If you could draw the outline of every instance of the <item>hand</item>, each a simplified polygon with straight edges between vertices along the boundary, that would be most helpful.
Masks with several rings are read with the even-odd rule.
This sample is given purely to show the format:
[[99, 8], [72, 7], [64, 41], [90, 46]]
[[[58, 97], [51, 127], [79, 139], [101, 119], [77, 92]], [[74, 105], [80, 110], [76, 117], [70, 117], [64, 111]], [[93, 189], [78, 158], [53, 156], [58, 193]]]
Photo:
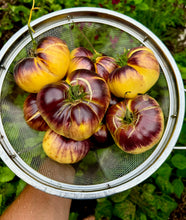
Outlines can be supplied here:
[[[31, 220], [57, 220], [59, 219], [68, 220], [69, 216], [70, 209], [71, 203], [71, 199], [68, 199], [48, 194], [33, 187], [28, 184], [23, 191], [7, 210], [3, 214], [0, 219], [3, 220], [8, 220], [12, 219], [17, 220], [24, 220], [22, 219]], [[48, 158], [46, 158], [43, 163], [42, 163], [38, 172], [42, 173], [44, 175], [57, 181], [60, 181], [66, 183], [73, 183], [75, 172], [74, 168], [70, 165], [60, 164]]]

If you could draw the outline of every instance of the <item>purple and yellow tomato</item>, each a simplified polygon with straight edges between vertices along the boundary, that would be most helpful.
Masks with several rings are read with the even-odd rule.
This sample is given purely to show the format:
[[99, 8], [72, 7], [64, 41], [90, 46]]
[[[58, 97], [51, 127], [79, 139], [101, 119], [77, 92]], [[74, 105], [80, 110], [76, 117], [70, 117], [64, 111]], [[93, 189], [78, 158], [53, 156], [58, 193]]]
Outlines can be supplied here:
[[81, 69], [79, 70], [75, 70], [70, 76], [67, 81], [62, 81], [45, 86], [44, 88], [40, 90], [37, 96], [37, 103], [39, 111], [44, 119], [52, 130], [61, 135], [67, 138], [73, 139], [79, 141], [87, 139], [94, 134], [99, 125], [103, 118], [109, 105], [110, 99], [110, 92], [107, 84], [104, 79], [93, 72], [85, 69]]
[[32, 93], [28, 95], [24, 102], [23, 108], [24, 118], [26, 122], [29, 126], [30, 127], [35, 130], [42, 131], [46, 131], [48, 129], [48, 125], [47, 124], [42, 117], [38, 109], [36, 100], [37, 94], [33, 93]]
[[48, 129], [45, 134], [42, 145], [44, 151], [48, 157], [55, 161], [59, 163], [66, 164], [71, 164], [76, 163], [81, 160], [86, 156], [90, 149], [90, 142], [89, 140], [77, 141], [70, 139], [68, 139], [60, 135], [49, 129]]
[[107, 80], [109, 75], [114, 69], [118, 67], [118, 66], [114, 58], [100, 54], [98, 53], [94, 55], [92, 52], [87, 49], [83, 47], [78, 47], [71, 51], [71, 59], [68, 71], [68, 75], [67, 78], [74, 70], [81, 69], [87, 69], [95, 72], [106, 80]]
[[114, 96], [111, 92], [110, 105], [110, 106], [114, 105], [123, 100], [123, 98], [121, 98]]
[[34, 56], [21, 59], [15, 66], [14, 71], [14, 77], [15, 81], [19, 87], [26, 91], [30, 93], [37, 93], [41, 88], [50, 83], [60, 81], [66, 74], [69, 66], [70, 60], [70, 52], [66, 43], [62, 40], [56, 37], [49, 36], [49, 37], [42, 38], [38, 45]]
[[127, 55], [127, 64], [118, 68], [114, 70], [110, 73], [107, 81], [109, 86], [110, 90], [115, 96], [123, 98], [133, 98], [137, 96], [139, 94], [145, 94], [157, 81], [159, 77], [160, 73], [160, 69], [159, 64], [154, 54], [151, 49], [147, 48], [148, 47], [140, 46], [142, 47], [137, 47], [130, 50]]
[[91, 140], [94, 144], [95, 146], [98, 145], [105, 146], [106, 144], [108, 145], [111, 139], [110, 138], [110, 132], [109, 132], [107, 127], [106, 125], [102, 123], [103, 124], [100, 124], [95, 133], [92, 135]]
[[127, 99], [112, 106], [108, 109], [106, 117], [106, 123], [109, 130], [117, 146], [127, 153], [138, 154], [146, 151], [150, 149], [159, 142], [162, 136], [164, 128], [164, 116], [162, 110], [157, 101], [153, 98], [145, 94], [146, 95], [139, 95], [133, 99]]

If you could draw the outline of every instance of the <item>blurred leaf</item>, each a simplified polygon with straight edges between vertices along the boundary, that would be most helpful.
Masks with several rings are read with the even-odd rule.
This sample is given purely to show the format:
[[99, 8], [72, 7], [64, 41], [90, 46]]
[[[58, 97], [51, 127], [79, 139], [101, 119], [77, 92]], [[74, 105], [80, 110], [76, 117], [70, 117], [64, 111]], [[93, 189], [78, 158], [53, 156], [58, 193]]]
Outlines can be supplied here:
[[47, 0], [48, 3], [52, 5], [53, 3], [54, 5], [55, 0]]
[[143, 191], [142, 196], [141, 194], [141, 198], [147, 202], [149, 204], [147, 205], [154, 206], [156, 207], [156, 194], [152, 194], [146, 191]]
[[[181, 132], [178, 139], [178, 143], [183, 144], [181, 145], [186, 146], [186, 134], [185, 136], [186, 132], [186, 121], [184, 121], [181, 131]], [[186, 72], [185, 73], [185, 81], [186, 79]], [[186, 70], [186, 68], [184, 69]]]
[[[179, 69], [183, 80], [186, 80], [186, 67], [183, 66], [178, 64], [178, 67]], [[184, 143], [186, 143], [185, 141]]]
[[2, 188], [4, 189], [3, 193], [7, 198], [13, 196], [11, 195], [15, 193], [15, 187], [16, 189], [15, 184], [9, 183], [5, 183], [4, 187]]
[[175, 181], [174, 179], [172, 183], [174, 188], [174, 193], [176, 194], [178, 198], [181, 198], [182, 193], [184, 189], [184, 185], [182, 181], [180, 180], [182, 179], [175, 179]]
[[186, 169], [186, 156], [185, 156], [181, 154], [176, 154], [172, 157], [171, 161], [174, 167], [175, 167], [182, 170], [182, 169]]
[[28, 95], [28, 93], [21, 93], [23, 94], [18, 94], [15, 100], [14, 99], [14, 103], [17, 107], [18, 105], [22, 110], [23, 108], [23, 106], [24, 102]]
[[3, 17], [1, 20], [1, 24], [0, 28], [2, 28], [4, 30], [11, 30], [13, 27], [14, 26], [11, 20], [7, 17]]
[[54, 11], [61, 10], [62, 8], [63, 7], [59, 4], [55, 4], [51, 5], [51, 10]]
[[24, 22], [25, 21], [27, 21], [30, 13], [30, 9], [29, 9], [23, 5], [10, 5], [10, 9], [11, 9], [13, 14], [12, 19], [13, 20], [16, 22], [20, 21], [20, 20]]
[[148, 183], [147, 183], [143, 185], [143, 190], [146, 192], [151, 194], [154, 193], [154, 192], [156, 188], [156, 186], [152, 184]]
[[167, 220], [173, 210], [176, 209], [177, 205], [177, 204], [170, 196], [166, 195], [161, 195], [163, 196], [160, 196], [158, 201], [159, 203], [159, 207], [161, 211], [167, 215]]
[[143, 213], [140, 213], [139, 218], [139, 220], [147, 220], [147, 216]]
[[6, 167], [0, 167], [0, 182], [3, 183], [8, 182], [14, 179], [15, 175], [9, 168], [5, 166]]
[[124, 201], [130, 193], [132, 191], [130, 190], [126, 190], [126, 191], [112, 195], [111, 197], [110, 195], [110, 199], [115, 203], [118, 203]]
[[166, 193], [169, 194], [173, 193], [174, 190], [172, 185], [169, 180], [165, 178], [162, 176], [158, 176], [155, 180], [155, 181], [157, 185], [160, 189], [161, 191]]
[[131, 220], [135, 219], [136, 206], [130, 201], [128, 200], [126, 200], [120, 203], [117, 203], [114, 205], [113, 214], [119, 218], [121, 218], [123, 220]]
[[99, 203], [104, 202], [109, 198], [105, 197], [102, 197], [104, 198], [98, 198], [97, 201]]
[[149, 8], [148, 4], [147, 4], [143, 2], [137, 6], [139, 10], [144, 11], [150, 10], [149, 9]]
[[3, 84], [2, 90], [2, 94], [1, 99], [2, 99], [7, 96], [11, 94], [12, 94], [14, 86], [14, 80], [12, 76], [13, 75], [8, 72], [6, 75], [5, 79], [6, 83]]
[[179, 177], [186, 178], [186, 169], [177, 169], [176, 172], [177, 176]]
[[166, 163], [163, 163], [161, 167], [151, 176], [155, 178], [158, 176], [158, 175], [162, 177], [167, 180], [170, 178], [172, 172], [172, 168], [165, 162]]
[[32, 21], [48, 13], [48, 9], [47, 11], [44, 7], [40, 7], [39, 10], [35, 11], [34, 12], [32, 17]]
[[14, 199], [15, 191], [16, 187], [15, 184], [9, 183], [5, 183], [1, 185], [0, 186], [0, 194], [2, 194], [2, 204], [3, 206], [1, 212], [7, 207], [5, 206], [9, 204], [13, 201], [11, 200]]
[[95, 214], [96, 220], [100, 220], [104, 219], [106, 220], [110, 220], [112, 216], [112, 208], [113, 210], [112, 204], [109, 200], [105, 200], [104, 202], [97, 203], [95, 211]]
[[77, 212], [71, 212], [69, 216], [69, 220], [77, 220], [79, 215]]
[[12, 122], [5, 122], [4, 125], [5, 130], [8, 131], [9, 131], [8, 134], [8, 138], [10, 142], [14, 142], [19, 136], [19, 131], [17, 127], [17, 124], [15, 124]]
[[26, 185], [26, 184], [21, 178], [18, 182], [17, 188], [16, 191], [16, 197], [22, 192]]
[[145, 213], [144, 213], [139, 209], [137, 209], [136, 212], [135, 220], [147, 220], [147, 217]]
[[139, 4], [143, 2], [143, 0], [134, 0], [135, 4]]
[[40, 146], [43, 140], [43, 138], [45, 134], [45, 132], [37, 132], [37, 136], [35, 135], [32, 137], [30, 137], [25, 140], [25, 143], [24, 148], [28, 148], [32, 149], [32, 150], [38, 146]]
[[175, 54], [174, 57], [175, 60], [177, 64], [181, 65], [182, 67], [186, 67], [186, 47], [185, 50], [181, 52]]
[[21, 3], [32, 3], [33, 0], [20, 0]]
[[0, 194], [0, 208], [2, 206], [3, 196], [4, 195]]

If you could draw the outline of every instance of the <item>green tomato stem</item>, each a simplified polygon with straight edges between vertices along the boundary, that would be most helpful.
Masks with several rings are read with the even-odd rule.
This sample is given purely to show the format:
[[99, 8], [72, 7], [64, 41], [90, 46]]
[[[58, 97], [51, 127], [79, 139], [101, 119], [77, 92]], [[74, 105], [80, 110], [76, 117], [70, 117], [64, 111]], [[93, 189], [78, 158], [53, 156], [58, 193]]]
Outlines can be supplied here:
[[127, 107], [126, 112], [124, 119], [123, 119], [125, 123], [130, 124], [133, 120], [133, 116], [132, 111], [131, 113]]
[[72, 102], [79, 100], [81, 100], [85, 97], [86, 93], [84, 91], [83, 87], [79, 85], [71, 86], [70, 84], [69, 91], [69, 100]]
[[125, 117], [123, 119], [124, 122], [128, 124], [132, 123], [132, 122], [134, 118], [133, 114], [128, 108], [126, 102], [126, 100], [125, 95], [126, 97], [127, 93], [130, 93], [130, 91], [126, 92], [125, 92], [124, 96], [124, 101], [126, 109]]
[[91, 59], [94, 63], [96, 62], [96, 58], [99, 57], [103, 56], [102, 55], [102, 54], [95, 51], [95, 53]]
[[37, 44], [34, 38], [32, 33], [34, 33], [35, 32], [31, 26], [30, 24], [32, 16], [32, 12], [37, 9], [40, 9], [38, 7], [34, 7], [35, 3], [35, 0], [33, 0], [32, 8], [31, 8], [29, 17], [27, 27], [28, 25], [28, 30], [31, 37], [31, 38], [33, 45], [33, 51], [35, 51], [37, 47]]
[[128, 59], [127, 55], [129, 50], [126, 50], [124, 47], [124, 53], [122, 54], [117, 55], [116, 59], [116, 63], [120, 66], [123, 67], [121, 66], [126, 66], [127, 64]]

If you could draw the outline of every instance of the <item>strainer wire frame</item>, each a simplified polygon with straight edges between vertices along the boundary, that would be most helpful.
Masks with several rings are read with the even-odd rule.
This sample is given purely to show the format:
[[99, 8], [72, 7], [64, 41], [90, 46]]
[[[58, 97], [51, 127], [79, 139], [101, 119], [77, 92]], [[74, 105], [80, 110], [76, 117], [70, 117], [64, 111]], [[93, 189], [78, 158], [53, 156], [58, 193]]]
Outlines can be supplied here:
[[[93, 185], [77, 185], [62, 183], [51, 179], [39, 173], [33, 169], [21, 159], [9, 142], [6, 136], [1, 119], [0, 121], [0, 156], [2, 159], [13, 172], [27, 183], [41, 190], [51, 194], [67, 198], [78, 199], [92, 199], [104, 197], [124, 191], [135, 186], [145, 180], [159, 168], [171, 152], [175, 145], [181, 130], [185, 111], [185, 99], [184, 88], [180, 72], [173, 58], [168, 50], [162, 42], [147, 28], [135, 20], [125, 15], [107, 9], [90, 7], [80, 7], [61, 10], [43, 16], [31, 22], [31, 25], [35, 31], [34, 38], [51, 29], [65, 24], [69, 24], [83, 22], [92, 22], [104, 24], [117, 28], [126, 32], [134, 37], [144, 45], [152, 49], [162, 69], [166, 79], [169, 90], [170, 103], [168, 121], [163, 136], [158, 145], [151, 155], [138, 167], [129, 173], [117, 179], [104, 183]], [[0, 88], [2, 88], [4, 78], [7, 70], [15, 58], [19, 51], [25, 47], [31, 40], [28, 34], [27, 25], [13, 35], [3, 47], [0, 54], [0, 62], [2, 67], [0, 70]]]

